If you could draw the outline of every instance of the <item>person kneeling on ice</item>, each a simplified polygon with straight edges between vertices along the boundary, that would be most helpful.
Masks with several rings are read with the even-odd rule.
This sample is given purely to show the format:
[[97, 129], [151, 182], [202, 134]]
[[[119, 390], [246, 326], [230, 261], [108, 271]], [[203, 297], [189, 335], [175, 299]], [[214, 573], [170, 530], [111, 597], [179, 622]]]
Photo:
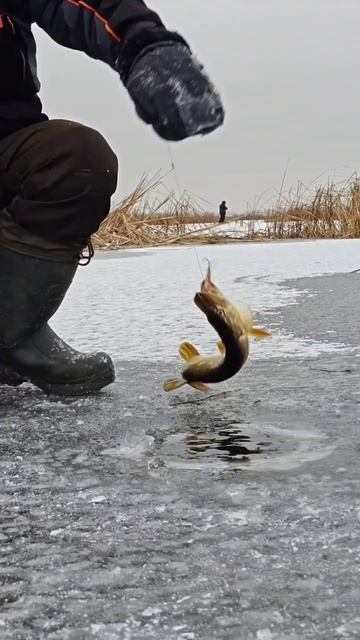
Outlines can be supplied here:
[[142, 0], [2, 0], [1, 4], [0, 29], [0, 353], [0, 383], [16, 386], [26, 379], [50, 394], [75, 395], [94, 392], [115, 381], [112, 359], [105, 353], [85, 354], [75, 351], [55, 334], [48, 324], [62, 302], [80, 263], [90, 261], [92, 255], [91, 236], [109, 212], [111, 196], [116, 190], [118, 165], [116, 156], [99, 132], [75, 122], [50, 119], [42, 112], [36, 68], [35, 42], [31, 30], [32, 23], [36, 24], [60, 45], [85, 52], [90, 57], [104, 62], [117, 72], [135, 106], [137, 115], [164, 140], [178, 141], [197, 135], [210, 133], [223, 124], [224, 112], [220, 97], [182, 36], [167, 29], [157, 14], [148, 8]]

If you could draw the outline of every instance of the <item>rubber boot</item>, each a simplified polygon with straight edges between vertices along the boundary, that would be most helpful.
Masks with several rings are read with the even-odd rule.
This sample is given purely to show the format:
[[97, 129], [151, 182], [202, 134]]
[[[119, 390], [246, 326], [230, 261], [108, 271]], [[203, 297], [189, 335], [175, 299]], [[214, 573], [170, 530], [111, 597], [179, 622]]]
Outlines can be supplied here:
[[9, 386], [16, 387], [22, 384], [25, 381], [13, 371], [8, 368], [4, 366], [0, 365], [0, 386], [4, 385]]
[[49, 394], [64, 395], [82, 395], [96, 392], [114, 381], [115, 377], [113, 363], [106, 353], [84, 354], [73, 349], [57, 336], [47, 323], [59, 307], [74, 277], [78, 264], [75, 258], [64, 261], [41, 258], [25, 255], [0, 245], [0, 363], [21, 380], [29, 381]]

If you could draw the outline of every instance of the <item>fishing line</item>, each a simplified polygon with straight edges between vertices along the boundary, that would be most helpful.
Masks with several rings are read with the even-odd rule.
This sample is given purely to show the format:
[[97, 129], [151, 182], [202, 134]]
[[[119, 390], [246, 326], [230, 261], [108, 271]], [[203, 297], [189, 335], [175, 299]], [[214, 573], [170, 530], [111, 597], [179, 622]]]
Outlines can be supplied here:
[[239, 391], [243, 391], [243, 388], [238, 387], [240, 388], [223, 391], [211, 394], [204, 397], [192, 400], [178, 401], [179, 402], [169, 403], [169, 407], [174, 407], [182, 405], [199, 404], [210, 400], [219, 397], [223, 397], [225, 398]]
[[173, 156], [170, 145], [171, 144], [167, 143], [167, 148], [174, 177], [175, 182], [178, 192], [179, 197], [181, 197], [182, 193], [183, 193], [181, 189], [175, 164]]
[[202, 279], [204, 278], [203, 272], [200, 261], [199, 255], [198, 254], [198, 250], [197, 252], [196, 247], [193, 247], [194, 251], [195, 249], [195, 253], [197, 260], [198, 264]]
[[[181, 188], [180, 183], [178, 176], [176, 167], [174, 157], [172, 153], [170, 143], [167, 143], [167, 148], [173, 174], [174, 174], [174, 178], [178, 193], [180, 199], [181, 197], [184, 192]], [[192, 249], [194, 250], [202, 279], [204, 278], [203, 271], [201, 265], [199, 255], [196, 246], [193, 246]]]
[[204, 277], [204, 276], [200, 261], [199, 255], [196, 247], [194, 245], [193, 247], [197, 260], [197, 261], [199, 268], [202, 280]]

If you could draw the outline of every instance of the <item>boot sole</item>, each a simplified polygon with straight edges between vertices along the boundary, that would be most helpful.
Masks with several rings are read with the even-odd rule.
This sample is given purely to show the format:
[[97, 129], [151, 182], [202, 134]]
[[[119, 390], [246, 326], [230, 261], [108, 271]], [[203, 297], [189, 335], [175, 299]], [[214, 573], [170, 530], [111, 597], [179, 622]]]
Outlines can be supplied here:
[[24, 382], [28, 382], [39, 388], [48, 395], [67, 396], [85, 396], [96, 393], [105, 387], [111, 384], [115, 381], [115, 370], [112, 363], [98, 369], [91, 377], [69, 381], [63, 381], [59, 380], [52, 382], [41, 377], [29, 375], [21, 366], [17, 367], [13, 367], [7, 364], [2, 366], [12, 373], [13, 376], [17, 376], [19, 380], [16, 387]]
[[1, 374], [0, 377], [0, 386], [18, 387], [19, 386], [24, 382], [24, 379], [8, 368], [3, 368], [2, 376]]
[[27, 378], [27, 381], [36, 386], [46, 393], [47, 395], [68, 396], [85, 396], [90, 395], [99, 391], [105, 387], [111, 384], [115, 381], [115, 373], [109, 373], [100, 377], [97, 375], [95, 379], [90, 379], [69, 383], [50, 383], [39, 378]]

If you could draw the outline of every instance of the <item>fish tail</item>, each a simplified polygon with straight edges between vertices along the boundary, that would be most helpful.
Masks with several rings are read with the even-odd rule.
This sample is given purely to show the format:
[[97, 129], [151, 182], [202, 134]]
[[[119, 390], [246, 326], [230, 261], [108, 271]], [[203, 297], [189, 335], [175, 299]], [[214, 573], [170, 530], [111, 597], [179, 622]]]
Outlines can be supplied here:
[[183, 386], [188, 383], [185, 380], [181, 379], [170, 379], [165, 382], [163, 386], [164, 391], [168, 392], [179, 388]]

